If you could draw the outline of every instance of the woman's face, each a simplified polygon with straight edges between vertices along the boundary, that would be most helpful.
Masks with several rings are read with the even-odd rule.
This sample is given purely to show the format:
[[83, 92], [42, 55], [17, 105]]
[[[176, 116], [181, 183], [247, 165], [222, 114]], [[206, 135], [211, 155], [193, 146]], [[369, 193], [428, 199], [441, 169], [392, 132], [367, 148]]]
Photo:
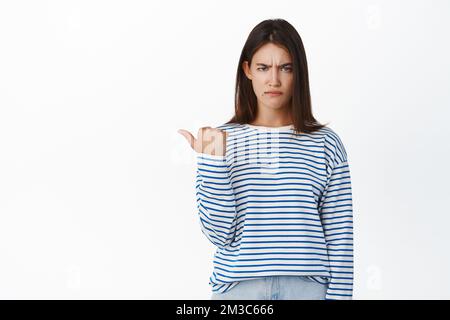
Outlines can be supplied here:
[[[252, 82], [253, 89], [258, 101], [258, 107], [262, 107], [266, 108], [275, 109], [287, 108], [292, 96], [293, 80], [293, 73], [291, 56], [288, 51], [272, 43], [267, 43], [254, 53], [250, 67], [247, 60], [243, 62], [243, 68], [246, 75]], [[282, 95], [271, 95], [267, 93], [270, 91], [280, 91]]]

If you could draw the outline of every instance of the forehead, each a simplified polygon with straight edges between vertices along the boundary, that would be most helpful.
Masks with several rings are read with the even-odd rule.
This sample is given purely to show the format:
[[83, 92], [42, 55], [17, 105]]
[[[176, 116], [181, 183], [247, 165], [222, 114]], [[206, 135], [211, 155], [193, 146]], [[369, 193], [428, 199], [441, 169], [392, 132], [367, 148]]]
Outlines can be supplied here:
[[257, 50], [254, 54], [252, 59], [256, 62], [262, 62], [262, 63], [266, 62], [270, 63], [274, 61], [279, 63], [283, 63], [290, 62], [291, 56], [287, 50], [283, 47], [281, 47], [272, 43], [267, 43]]

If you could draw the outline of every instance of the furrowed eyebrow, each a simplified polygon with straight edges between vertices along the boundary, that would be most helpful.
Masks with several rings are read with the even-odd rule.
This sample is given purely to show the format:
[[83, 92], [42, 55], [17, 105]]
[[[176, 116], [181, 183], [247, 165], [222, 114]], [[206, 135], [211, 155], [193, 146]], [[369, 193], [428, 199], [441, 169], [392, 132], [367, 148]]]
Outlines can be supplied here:
[[[270, 66], [272, 65], [267, 65], [263, 63], [256, 63], [257, 66]], [[286, 63], [279, 65], [282, 67], [290, 65], [292, 65], [292, 63]]]

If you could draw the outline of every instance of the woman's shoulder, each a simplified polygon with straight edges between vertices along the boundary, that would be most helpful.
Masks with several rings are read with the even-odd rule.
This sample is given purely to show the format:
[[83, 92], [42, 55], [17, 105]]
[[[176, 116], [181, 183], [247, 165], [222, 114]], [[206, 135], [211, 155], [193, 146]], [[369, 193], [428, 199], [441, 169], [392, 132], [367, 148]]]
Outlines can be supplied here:
[[339, 133], [328, 125], [327, 125], [319, 130], [323, 136], [324, 146], [325, 150], [325, 154], [328, 156], [331, 161], [335, 163], [347, 161], [347, 154], [346, 149]]
[[246, 127], [242, 124], [231, 122], [227, 123], [225, 123], [220, 125], [214, 128], [219, 129], [228, 132], [233, 132], [233, 131], [245, 128]]

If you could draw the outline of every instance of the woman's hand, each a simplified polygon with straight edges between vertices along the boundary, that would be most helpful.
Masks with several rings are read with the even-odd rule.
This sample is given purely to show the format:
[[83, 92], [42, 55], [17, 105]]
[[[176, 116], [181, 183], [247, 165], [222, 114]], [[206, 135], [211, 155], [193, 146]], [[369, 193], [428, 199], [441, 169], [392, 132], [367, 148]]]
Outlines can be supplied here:
[[198, 130], [197, 139], [188, 131], [180, 128], [177, 132], [184, 136], [190, 145], [195, 151], [199, 153], [203, 153], [211, 155], [224, 156], [226, 153], [226, 145], [227, 133], [219, 129], [208, 127], [203, 127]]

